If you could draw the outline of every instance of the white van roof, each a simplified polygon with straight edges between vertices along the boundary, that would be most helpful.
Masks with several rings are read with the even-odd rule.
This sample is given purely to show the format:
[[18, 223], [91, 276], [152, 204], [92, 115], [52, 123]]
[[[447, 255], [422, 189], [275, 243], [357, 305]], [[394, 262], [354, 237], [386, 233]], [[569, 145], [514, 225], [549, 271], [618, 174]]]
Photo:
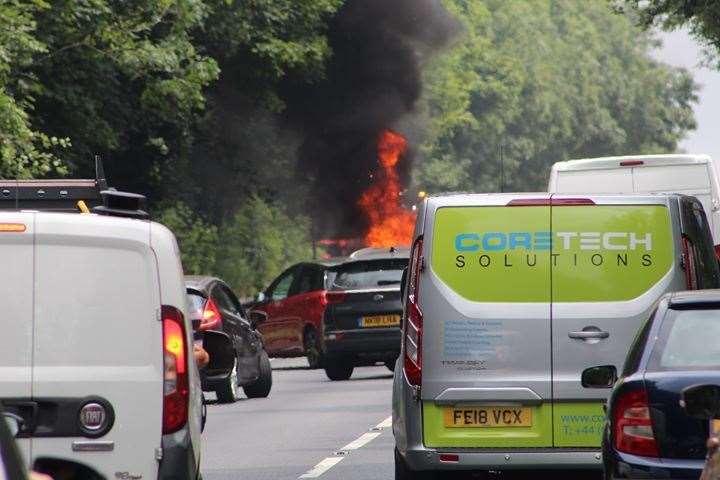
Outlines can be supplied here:
[[[556, 171], [576, 171], [598, 169], [616, 168], [620, 166], [631, 166], [635, 167], [652, 166], [686, 165], [691, 164], [705, 164], [713, 162], [708, 155], [700, 154], [665, 154], [663, 155], [644, 155], [618, 156], [578, 159], [560, 162], [555, 163], [552, 168]], [[638, 162], [627, 165], [619, 165], [623, 162]]]

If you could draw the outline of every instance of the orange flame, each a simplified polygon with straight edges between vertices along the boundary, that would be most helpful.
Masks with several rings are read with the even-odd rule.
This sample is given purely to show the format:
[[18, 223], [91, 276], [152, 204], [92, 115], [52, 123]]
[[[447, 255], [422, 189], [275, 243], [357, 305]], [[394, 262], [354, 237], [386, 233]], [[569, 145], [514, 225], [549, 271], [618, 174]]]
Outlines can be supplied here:
[[409, 245], [412, 239], [416, 215], [402, 206], [400, 201], [402, 190], [396, 167], [407, 150], [407, 140], [397, 132], [385, 130], [379, 135], [378, 144], [379, 167], [374, 174], [375, 181], [362, 195], [358, 201], [358, 205], [367, 219], [370, 226], [364, 237], [367, 246], [374, 247], [384, 247]]

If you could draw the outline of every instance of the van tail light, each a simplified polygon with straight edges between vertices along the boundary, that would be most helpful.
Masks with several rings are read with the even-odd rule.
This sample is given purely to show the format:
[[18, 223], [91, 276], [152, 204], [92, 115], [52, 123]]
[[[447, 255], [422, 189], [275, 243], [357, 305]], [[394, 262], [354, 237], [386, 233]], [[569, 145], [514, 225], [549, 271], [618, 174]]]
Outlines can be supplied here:
[[714, 248], [715, 254], [718, 261], [720, 261], [720, 245], [715, 245]]
[[168, 306], [162, 306], [163, 338], [164, 380], [163, 427], [163, 434], [175, 433], [187, 423], [189, 403], [189, 391], [187, 345], [183, 315], [178, 309]]
[[697, 289], [697, 277], [695, 269], [695, 265], [694, 250], [692, 242], [687, 237], [683, 235], [682, 240], [682, 263], [684, 270], [687, 290], [693, 290]]
[[418, 387], [422, 384], [422, 345], [423, 323], [423, 314], [419, 306], [419, 283], [420, 273], [423, 269], [423, 238], [419, 237], [415, 242], [412, 250], [409, 268], [407, 295], [405, 304], [404, 349], [404, 355], [403, 362], [405, 375], [411, 385]]
[[615, 438], [615, 446], [617, 450], [625, 453], [650, 457], [659, 457], [658, 451], [651, 420], [647, 394], [645, 389], [627, 391], [619, 397], [614, 408]]
[[222, 317], [215, 303], [212, 299], [208, 299], [204, 307], [202, 314], [201, 323], [198, 330], [202, 331], [209, 330], [220, 330], [222, 327]]
[[348, 294], [346, 292], [338, 291], [328, 291], [330, 292], [325, 292], [322, 298], [322, 303], [325, 305], [336, 304], [340, 304], [345, 302]]

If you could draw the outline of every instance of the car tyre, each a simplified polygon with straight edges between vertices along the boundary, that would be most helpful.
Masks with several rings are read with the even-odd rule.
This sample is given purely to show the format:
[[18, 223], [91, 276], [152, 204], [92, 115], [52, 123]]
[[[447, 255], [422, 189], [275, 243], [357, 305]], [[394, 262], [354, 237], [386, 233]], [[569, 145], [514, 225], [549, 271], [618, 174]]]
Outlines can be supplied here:
[[350, 363], [346, 361], [340, 360], [332, 362], [333, 363], [328, 362], [325, 367], [325, 371], [328, 378], [333, 381], [341, 381], [348, 380], [351, 376], [355, 367]]
[[238, 376], [237, 367], [238, 363], [236, 359], [234, 366], [231, 372], [221, 386], [215, 390], [217, 397], [219, 403], [234, 403], [238, 398]]
[[308, 328], [305, 332], [303, 341], [304, 343], [304, 349], [310, 369], [316, 369], [323, 368], [324, 358], [318, 339], [316, 331], [312, 328]]
[[267, 398], [270, 392], [272, 385], [272, 369], [267, 352], [263, 351], [261, 354], [259, 361], [259, 376], [257, 380], [251, 384], [243, 387], [244, 392], [248, 398]]

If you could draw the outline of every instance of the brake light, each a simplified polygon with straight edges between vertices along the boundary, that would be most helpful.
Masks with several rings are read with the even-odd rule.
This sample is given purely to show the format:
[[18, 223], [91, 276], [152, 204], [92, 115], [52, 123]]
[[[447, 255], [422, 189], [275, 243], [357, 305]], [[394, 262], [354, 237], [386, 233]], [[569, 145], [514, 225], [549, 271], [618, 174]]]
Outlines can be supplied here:
[[714, 247], [715, 255], [719, 262], [720, 260], [720, 245], [715, 245]]
[[189, 392], [187, 348], [183, 315], [178, 309], [168, 306], [162, 306], [163, 336], [164, 383], [163, 422], [163, 434], [175, 433], [186, 424], [188, 417]]
[[644, 161], [640, 160], [629, 160], [625, 161], [621, 161], [619, 166], [637, 166], [644, 165]]
[[506, 206], [512, 207], [527, 206], [572, 206], [595, 205], [595, 201], [585, 198], [548, 198], [534, 199], [530, 198], [531, 199], [515, 199], [510, 201]]
[[621, 395], [614, 409], [615, 433], [615, 446], [618, 451], [642, 456], [659, 457], [651, 419], [647, 395], [645, 389], [630, 391]]
[[347, 296], [347, 292], [337, 291], [331, 291], [329, 292], [325, 292], [323, 297], [323, 302], [325, 305], [334, 304], [339, 304], [345, 302]]
[[218, 330], [221, 328], [222, 318], [218, 308], [212, 299], [208, 299], [203, 310], [200, 326], [197, 329], [201, 331], [210, 330]]
[[420, 273], [423, 269], [423, 237], [418, 237], [413, 246], [410, 261], [408, 280], [405, 318], [404, 355], [403, 363], [405, 375], [411, 385], [419, 387], [422, 382], [422, 345], [423, 315], [419, 305], [419, 283]]
[[682, 258], [686, 282], [686, 286], [687, 290], [693, 290], [697, 289], [697, 278], [695, 268], [694, 248], [692, 242], [687, 237], [683, 235], [682, 240]]

